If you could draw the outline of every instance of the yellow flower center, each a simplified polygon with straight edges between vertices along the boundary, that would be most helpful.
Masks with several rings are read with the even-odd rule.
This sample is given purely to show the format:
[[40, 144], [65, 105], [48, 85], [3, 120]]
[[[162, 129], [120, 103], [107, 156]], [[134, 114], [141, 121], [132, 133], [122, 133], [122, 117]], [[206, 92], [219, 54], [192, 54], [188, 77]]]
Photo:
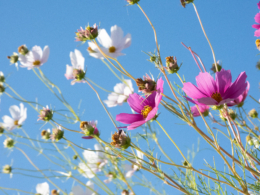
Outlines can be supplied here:
[[97, 53], [90, 47], [88, 47], [87, 50], [89, 53]]
[[152, 107], [148, 105], [146, 105], [141, 112], [141, 114], [142, 114], [144, 118], [146, 118], [152, 109]]
[[40, 65], [41, 62], [38, 60], [37, 60], [33, 62], [34, 67], [35, 66]]
[[216, 92], [212, 94], [211, 97], [212, 98], [218, 102], [218, 103], [222, 101], [223, 100], [220, 93], [218, 92]]
[[111, 53], [114, 53], [116, 50], [117, 49], [113, 46], [112, 45], [109, 49], [110, 54]]
[[17, 127], [18, 123], [18, 120], [15, 120], [14, 122], [14, 126], [15, 124]]

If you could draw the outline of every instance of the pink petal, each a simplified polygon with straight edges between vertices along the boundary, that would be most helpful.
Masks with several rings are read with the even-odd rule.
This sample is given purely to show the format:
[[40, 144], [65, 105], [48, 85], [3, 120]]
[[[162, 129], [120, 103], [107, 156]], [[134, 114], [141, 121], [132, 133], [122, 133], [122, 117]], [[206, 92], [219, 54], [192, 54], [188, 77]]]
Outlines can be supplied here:
[[162, 78], [158, 79], [156, 88], [157, 90], [157, 92], [162, 93], [163, 93], [163, 86], [164, 82]]
[[208, 73], [207, 72], [203, 73], [200, 72], [198, 76], [196, 78], [197, 85], [199, 90], [203, 92], [205, 94], [210, 97], [211, 95], [217, 91], [217, 88], [216, 83], [212, 76]]
[[144, 106], [149, 104], [149, 102], [139, 95], [135, 93], [128, 96], [130, 97], [127, 100], [127, 101], [129, 105], [135, 112], [140, 113], [141, 113], [141, 112], [144, 107]]
[[152, 109], [147, 116], [147, 118], [145, 120], [146, 122], [154, 118], [158, 110], [158, 108], [156, 107]]
[[130, 130], [136, 129], [138, 127], [146, 123], [146, 122], [143, 118], [143, 120], [135, 122], [128, 126], [127, 129]]
[[260, 2], [257, 3], [258, 9], [260, 9]]
[[182, 88], [185, 93], [192, 98], [197, 99], [204, 97], [207, 97], [204, 93], [199, 90], [196, 86], [189, 82], [182, 84], [184, 85], [183, 88]]
[[231, 84], [230, 88], [226, 91], [226, 93], [224, 97], [221, 98], [225, 99], [230, 98], [230, 99], [234, 99], [241, 95], [246, 89], [247, 85], [246, 80], [247, 76], [245, 72], [242, 72], [238, 77], [235, 82]]
[[197, 100], [200, 104], [207, 105], [218, 105], [218, 102], [212, 98], [210, 97], [203, 97], [205, 98], [201, 98]]
[[259, 29], [255, 31], [254, 36], [259, 37], [260, 37], [260, 29]]
[[260, 13], [258, 13], [254, 16], [256, 17], [254, 18], [256, 23], [260, 23]]
[[260, 25], [259, 24], [255, 24], [251, 26], [254, 27], [252, 28], [259, 29], [260, 27]]
[[216, 73], [216, 83], [218, 90], [218, 91], [221, 95], [222, 96], [223, 96], [226, 90], [230, 87], [232, 80], [232, 78], [230, 70], [226, 70], [222, 69], [221, 71]]
[[148, 104], [150, 105], [148, 106], [155, 107], [155, 99], [158, 93], [154, 91], [152, 94], [147, 95], [145, 99], [149, 102]]
[[91, 136], [84, 136], [81, 138], [86, 139], [93, 139], [93, 137]]
[[143, 120], [143, 116], [140, 114], [134, 114], [120, 113], [122, 114], [119, 114], [116, 116], [116, 120], [120, 122], [125, 124], [129, 124], [133, 123], [137, 121]]

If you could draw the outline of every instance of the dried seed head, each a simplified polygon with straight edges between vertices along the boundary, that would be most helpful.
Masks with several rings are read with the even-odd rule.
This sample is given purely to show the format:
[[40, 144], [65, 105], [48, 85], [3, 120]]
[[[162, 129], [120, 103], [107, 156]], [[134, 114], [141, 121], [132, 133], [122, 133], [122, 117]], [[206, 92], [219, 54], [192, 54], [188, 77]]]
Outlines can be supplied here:
[[26, 55], [29, 51], [25, 45], [22, 45], [18, 47], [18, 52], [23, 55]]
[[112, 140], [111, 145], [118, 148], [126, 149], [130, 146], [131, 142], [131, 140], [129, 136], [127, 136], [123, 130], [118, 130], [120, 131], [116, 132], [112, 135]]

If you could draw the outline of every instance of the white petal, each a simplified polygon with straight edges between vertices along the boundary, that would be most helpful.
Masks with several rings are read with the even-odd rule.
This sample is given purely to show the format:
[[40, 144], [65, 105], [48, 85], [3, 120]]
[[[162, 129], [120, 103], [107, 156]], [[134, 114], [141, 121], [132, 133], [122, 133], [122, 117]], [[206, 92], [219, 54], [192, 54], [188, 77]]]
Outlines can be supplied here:
[[77, 69], [82, 68], [80, 69], [84, 70], [84, 65], [85, 59], [82, 55], [82, 54], [79, 50], [75, 49], [75, 54], [77, 62]]
[[103, 47], [108, 48], [112, 46], [112, 42], [110, 37], [106, 31], [105, 29], [100, 29], [98, 33], [98, 37], [97, 38], [99, 42]]
[[77, 60], [76, 56], [74, 52], [70, 52], [70, 56], [72, 67], [76, 69], [77, 67]]
[[117, 83], [115, 87], [114, 85], [114, 91], [118, 94], [123, 94], [124, 92], [125, 85], [122, 83], [118, 83], [118, 85]]
[[48, 46], [45, 46], [43, 52], [41, 62], [43, 64], [47, 62], [49, 56], [50, 50]]
[[128, 171], [125, 175], [126, 178], [128, 178], [132, 177], [135, 171], [136, 170], [132, 170]]
[[32, 61], [41, 60], [42, 55], [42, 51], [41, 47], [37, 46], [34, 46], [31, 51], [31, 53], [33, 57], [33, 59], [29, 59], [32, 57], [30, 56], [28, 56], [28, 60], [34, 60]]
[[46, 182], [38, 184], [37, 184], [36, 188], [36, 192], [41, 194], [42, 195], [49, 195], [50, 192], [48, 183]]
[[25, 108], [24, 111], [20, 117], [19, 121], [18, 119], [18, 124], [21, 125], [22, 125], [25, 120], [26, 120], [27, 116], [27, 108]]
[[111, 27], [111, 31], [112, 47], [113, 45], [116, 49], [117, 48], [121, 47], [123, 39], [123, 32], [121, 28], [116, 25]]
[[79, 186], [74, 186], [72, 189], [72, 191], [73, 195], [85, 195], [85, 193], [83, 189]]
[[128, 33], [125, 37], [124, 40], [124, 48], [122, 49], [128, 48], [131, 44], [131, 34]]
[[119, 95], [118, 98], [117, 102], [120, 104], [122, 104], [127, 98], [127, 96], [123, 95]]
[[10, 106], [9, 110], [13, 119], [16, 120], [18, 120], [20, 116], [20, 108], [18, 106], [14, 105], [12, 106]]
[[117, 102], [116, 101], [104, 100], [104, 104], [105, 102], [108, 107], [113, 107], [117, 106]]
[[73, 72], [73, 67], [68, 65], [66, 65], [66, 70], [65, 77], [69, 80], [70, 79], [74, 79]]

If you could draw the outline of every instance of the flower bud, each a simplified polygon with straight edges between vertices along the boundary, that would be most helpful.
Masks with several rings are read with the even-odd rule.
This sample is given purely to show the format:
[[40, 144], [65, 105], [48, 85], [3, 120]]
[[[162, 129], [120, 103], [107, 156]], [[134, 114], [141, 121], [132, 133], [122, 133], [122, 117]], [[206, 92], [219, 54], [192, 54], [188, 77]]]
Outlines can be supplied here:
[[140, 0], [125, 0], [130, 4], [128, 5], [133, 5], [138, 3]]
[[234, 111], [230, 109], [228, 113], [229, 113], [230, 118], [233, 120], [236, 120], [234, 119], [238, 116], [237, 115]]
[[256, 65], [256, 67], [259, 71], [260, 69], [260, 60], [259, 60]]
[[220, 110], [225, 106], [223, 105], [218, 105], [220, 106], [215, 105], [211, 107], [213, 111], [214, 110]]
[[0, 84], [0, 94], [4, 93], [5, 92], [5, 88], [1, 82]]
[[117, 148], [120, 148], [124, 150], [128, 148], [130, 146], [131, 142], [131, 140], [129, 136], [127, 136], [123, 130], [119, 130], [119, 131], [114, 133], [112, 136], [112, 140], [111, 145]]
[[4, 167], [3, 165], [3, 169], [2, 172], [6, 174], [10, 174], [12, 171], [12, 167], [9, 165], [5, 165]]
[[84, 79], [85, 75], [85, 72], [83, 70], [79, 69], [74, 69], [73, 71], [73, 75], [75, 79], [79, 81], [83, 79]]
[[51, 134], [50, 139], [54, 141], [58, 141], [63, 138], [64, 132], [65, 131], [63, 131], [59, 128], [54, 128], [52, 131], [52, 136]]
[[247, 136], [246, 137], [246, 141], [248, 142], [253, 138], [249, 135]]
[[186, 4], [193, 3], [194, 0], [180, 0], [181, 3], [184, 8], [185, 8]]
[[59, 195], [59, 192], [55, 189], [54, 188], [51, 192], [51, 195]]
[[175, 56], [173, 60], [173, 56], [168, 56], [170, 57], [166, 57], [166, 66], [165, 68], [169, 74], [177, 73], [179, 69], [179, 67], [177, 63], [177, 59]]
[[17, 54], [15, 53], [14, 52], [12, 56], [7, 56], [7, 57], [10, 61], [11, 64], [13, 64], [17, 63], [19, 58]]
[[81, 26], [81, 29], [76, 30], [79, 32], [76, 32], [76, 41], [81, 41], [86, 42], [84, 41], [95, 39], [98, 35], [98, 30], [96, 24], [94, 24], [93, 27], [88, 26], [84, 28], [86, 29], [84, 30]]
[[50, 139], [50, 135], [51, 135], [49, 130], [43, 130], [41, 133], [42, 139], [49, 140]]
[[25, 45], [20, 45], [22, 46], [18, 47], [18, 52], [23, 55], [26, 55], [29, 51]]
[[187, 161], [184, 161], [183, 164], [183, 166], [188, 166], [189, 165]]
[[222, 67], [219, 63], [218, 61], [217, 64], [217, 72], [216, 69], [215, 63], [212, 64], [212, 68], [211, 69], [214, 73], [219, 72], [222, 68]]
[[257, 118], [258, 116], [258, 114], [256, 110], [254, 109], [253, 109], [249, 111], [248, 115], [253, 118]]
[[1, 125], [0, 128], [0, 136], [4, 133], [4, 129]]
[[90, 136], [94, 134], [94, 130], [95, 130], [93, 126], [89, 124], [90, 123], [86, 121], [82, 121], [80, 124], [80, 128], [84, 133], [85, 135]]
[[129, 191], [127, 190], [123, 190], [121, 193], [121, 195], [129, 195]]
[[141, 91], [146, 94], [149, 94], [153, 92], [156, 88], [156, 83], [155, 81], [151, 79], [149, 75], [147, 75], [143, 77], [143, 79], [140, 78], [136, 79], [136, 83], [139, 89], [139, 91]]
[[75, 160], [79, 157], [76, 155], [74, 155], [73, 158]]
[[0, 71], [0, 83], [4, 83], [5, 82], [5, 78], [3, 73], [4, 72]]
[[150, 60], [151, 62], [155, 62], [157, 58], [155, 57], [157, 56], [150, 56]]
[[40, 115], [37, 116], [39, 117], [38, 120], [49, 121], [52, 119], [53, 115], [53, 111], [48, 108], [48, 106], [45, 107], [47, 108], [43, 107], [44, 108], [40, 111]]
[[5, 141], [3, 143], [5, 148], [9, 148], [10, 149], [14, 147], [14, 140], [13, 139], [9, 137], [10, 138], [5, 139]]
[[255, 42], [257, 49], [260, 50], [260, 39], [257, 39]]

